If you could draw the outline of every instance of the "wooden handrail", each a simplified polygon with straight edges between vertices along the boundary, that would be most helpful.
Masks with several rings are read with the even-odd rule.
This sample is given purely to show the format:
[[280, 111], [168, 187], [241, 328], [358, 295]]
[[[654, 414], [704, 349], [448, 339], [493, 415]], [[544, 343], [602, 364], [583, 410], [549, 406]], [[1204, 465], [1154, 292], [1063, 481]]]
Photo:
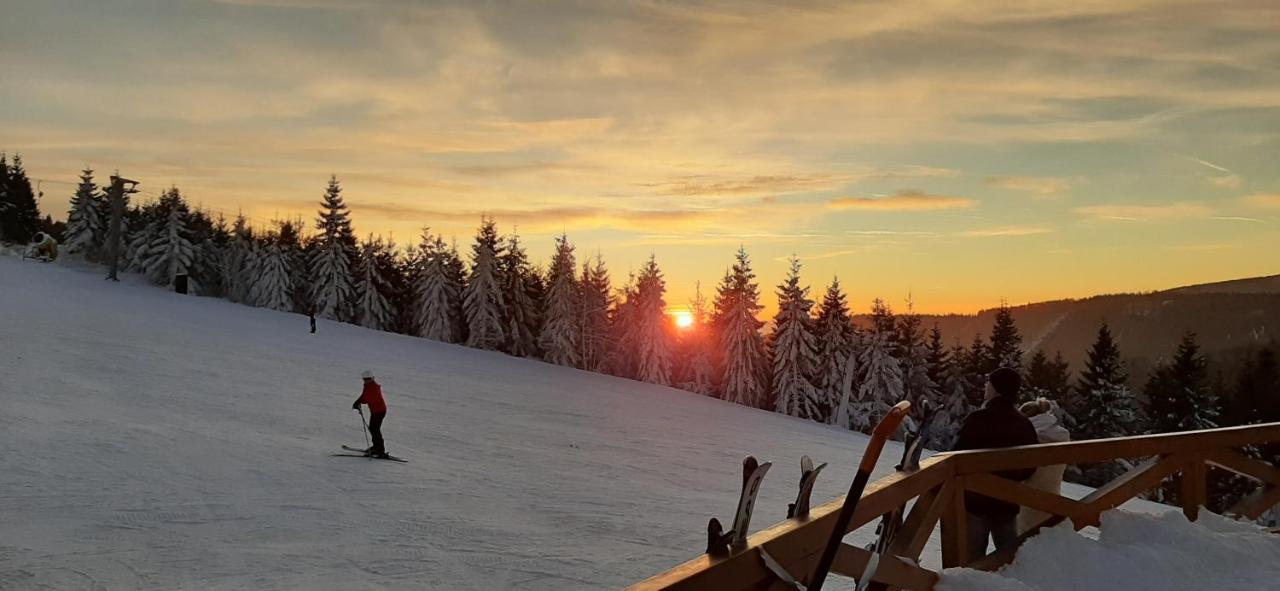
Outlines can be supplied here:
[[[1187, 518], [1194, 520], [1206, 498], [1206, 471], [1210, 464], [1256, 479], [1264, 485], [1234, 508], [1241, 515], [1254, 518], [1280, 502], [1280, 467], [1269, 466], [1233, 450], [1243, 446], [1280, 441], [1280, 422], [1190, 432], [1059, 443], [999, 449], [941, 453], [925, 460], [917, 472], [891, 474], [867, 486], [845, 534], [917, 499], [890, 547], [895, 559], [881, 561], [874, 580], [902, 589], [931, 589], [938, 574], [918, 566], [919, 556], [935, 527], [942, 524], [942, 565], [963, 566], [983, 557], [966, 557], [965, 491], [972, 491], [1050, 514], [1041, 525], [1048, 526], [1069, 518], [1077, 529], [1097, 523], [1101, 513], [1163, 483], [1170, 475], [1181, 474], [1181, 498]], [[711, 589], [740, 590], [774, 588], [781, 584], [774, 573], [766, 567], [760, 553], [765, 552], [796, 579], [804, 581], [816, 563], [843, 502], [842, 497], [814, 508], [808, 518], [786, 520], [750, 536], [746, 549], [726, 557], [700, 556], [628, 588], [637, 591]], [[1070, 499], [1004, 479], [994, 473], [1014, 469], [1063, 464], [1096, 463], [1119, 459], [1150, 458], [1082, 499]], [[839, 551], [832, 572], [851, 576], [862, 571], [869, 557], [868, 551], [845, 544]], [[1013, 559], [1013, 551], [987, 556], [973, 566], [993, 569]]]

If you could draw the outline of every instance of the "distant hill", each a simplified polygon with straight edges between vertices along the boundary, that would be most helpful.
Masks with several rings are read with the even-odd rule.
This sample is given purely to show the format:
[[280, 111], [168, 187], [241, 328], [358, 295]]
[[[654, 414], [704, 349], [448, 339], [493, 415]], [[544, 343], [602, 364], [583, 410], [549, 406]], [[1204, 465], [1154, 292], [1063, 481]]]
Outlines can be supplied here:
[[[1131, 386], [1140, 387], [1152, 365], [1173, 354], [1181, 335], [1187, 330], [1195, 331], [1212, 364], [1211, 371], [1222, 370], [1227, 377], [1234, 376], [1239, 353], [1247, 348], [1277, 340], [1280, 332], [1280, 275], [1180, 287], [1151, 293], [1102, 295], [1079, 300], [1058, 300], [1012, 307], [1011, 311], [1021, 332], [1028, 355], [1037, 348], [1051, 356], [1059, 350], [1070, 363], [1074, 378], [1101, 323], [1107, 321], [1118, 342], [1130, 371]], [[949, 344], [958, 341], [967, 346], [976, 332], [986, 337], [992, 325], [996, 309], [990, 309], [971, 315], [925, 315], [922, 324], [930, 328], [935, 322], [942, 330]]]

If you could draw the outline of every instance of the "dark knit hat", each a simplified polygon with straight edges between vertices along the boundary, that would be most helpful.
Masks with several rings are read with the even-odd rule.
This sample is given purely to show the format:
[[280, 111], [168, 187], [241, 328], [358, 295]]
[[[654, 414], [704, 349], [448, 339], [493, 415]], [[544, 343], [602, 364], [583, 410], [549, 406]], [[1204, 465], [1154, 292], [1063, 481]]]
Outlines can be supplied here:
[[988, 375], [988, 379], [998, 396], [1004, 397], [1012, 400], [1016, 399], [1021, 385], [1021, 378], [1017, 371], [1007, 367], [1001, 367], [992, 372]]

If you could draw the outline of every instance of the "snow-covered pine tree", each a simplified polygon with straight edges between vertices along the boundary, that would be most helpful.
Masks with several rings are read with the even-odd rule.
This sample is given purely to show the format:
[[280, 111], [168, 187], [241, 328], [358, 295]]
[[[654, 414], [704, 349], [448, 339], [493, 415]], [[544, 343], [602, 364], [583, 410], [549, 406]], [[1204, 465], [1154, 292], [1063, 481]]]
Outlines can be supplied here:
[[499, 237], [493, 219], [483, 217], [473, 245], [473, 259], [470, 277], [463, 292], [463, 313], [468, 332], [466, 346], [489, 350], [497, 350], [504, 344], [506, 337], [501, 318], [503, 302], [498, 259], [500, 252]]
[[1070, 394], [1070, 377], [1069, 366], [1059, 351], [1052, 360], [1044, 354], [1043, 350], [1037, 349], [1027, 365], [1027, 375], [1026, 386], [1023, 390], [1024, 398], [1028, 400], [1043, 397], [1056, 401], [1065, 408]]
[[637, 276], [636, 286], [635, 329], [634, 345], [636, 372], [636, 379], [644, 382], [666, 386], [671, 384], [671, 368], [670, 321], [666, 314], [665, 283], [655, 258], [652, 254]]
[[973, 409], [969, 399], [970, 384], [963, 362], [967, 351], [957, 343], [947, 354], [942, 363], [940, 398], [941, 406], [934, 424], [934, 435], [932, 443], [926, 442], [928, 448], [938, 450], [951, 450], [964, 420]]
[[[573, 246], [568, 240], [566, 235], [562, 234], [555, 239], [555, 249], [548, 272], [548, 286], [543, 313], [544, 323], [539, 337], [544, 359], [550, 363], [573, 367], [586, 367], [582, 357], [583, 347], [581, 340], [586, 320], [583, 315], [585, 298], [597, 294], [581, 292], [575, 277], [576, 265]], [[604, 310], [595, 310], [598, 319], [608, 312]], [[584, 267], [584, 281], [588, 279], [587, 272]], [[588, 290], [591, 286], [583, 285], [581, 289]], [[593, 301], [596, 306], [605, 302]]]
[[377, 330], [389, 330], [393, 317], [393, 311], [386, 296], [389, 286], [380, 266], [378, 258], [387, 247], [381, 238], [375, 239], [370, 235], [360, 247], [355, 276], [355, 301], [353, 321], [358, 325]]
[[[1094, 343], [1091, 347], [1077, 388], [1084, 406], [1081, 412], [1075, 415], [1078, 423], [1079, 439], [1097, 439], [1130, 435], [1142, 432], [1141, 419], [1136, 400], [1126, 385], [1127, 375], [1122, 365], [1121, 354], [1104, 321]], [[1083, 469], [1084, 483], [1093, 486], [1098, 486], [1113, 479], [1125, 471], [1126, 464], [1118, 461], [1090, 466]]]
[[270, 233], [264, 237], [255, 260], [258, 275], [252, 285], [249, 300], [255, 306], [286, 312], [293, 311], [293, 288], [287, 252], [280, 242], [278, 234]]
[[62, 245], [68, 253], [94, 258], [105, 239], [106, 221], [101, 218], [102, 207], [99, 202], [102, 198], [99, 190], [93, 179], [93, 170], [86, 168], [82, 172], [77, 190], [71, 200], [66, 229], [64, 231]]
[[301, 234], [304, 224], [303, 220], [299, 217], [292, 220], [286, 220], [278, 222], [277, 243], [285, 255], [291, 277], [293, 310], [303, 313], [308, 313], [312, 308], [309, 281], [310, 277], [309, 264], [311, 252], [308, 248], [309, 244]]
[[356, 257], [356, 241], [351, 225], [349, 212], [342, 198], [340, 184], [335, 175], [331, 177], [316, 222], [315, 250], [309, 263], [311, 298], [319, 317], [346, 322], [352, 318], [355, 293], [352, 271]]
[[385, 330], [403, 334], [417, 334], [412, 322], [412, 316], [415, 311], [415, 297], [412, 286], [415, 264], [412, 260], [414, 249], [410, 248], [400, 249], [393, 239], [388, 239], [375, 256], [375, 262], [381, 275], [386, 282], [386, 290], [384, 294], [388, 300], [390, 318]]
[[176, 274], [189, 274], [194, 258], [195, 252], [186, 223], [189, 212], [187, 205], [176, 187], [172, 187], [161, 195], [158, 208], [163, 218], [155, 222], [156, 230], [146, 248], [142, 264], [147, 276], [153, 283], [161, 285], [172, 285]]
[[768, 342], [772, 361], [772, 394], [776, 412], [802, 418], [821, 420], [821, 404], [817, 390], [811, 381], [819, 362], [811, 317], [813, 302], [808, 297], [808, 288], [800, 285], [800, 260], [794, 256], [790, 258], [787, 277], [777, 288], [778, 310], [774, 318], [774, 326]]
[[683, 357], [687, 360], [683, 367], [683, 379], [678, 387], [690, 392], [709, 396], [714, 394], [713, 365], [710, 350], [707, 303], [698, 281], [695, 285], [695, 296], [690, 302], [690, 309], [694, 323], [683, 332]]
[[635, 275], [632, 271], [623, 285], [619, 287], [614, 297], [615, 305], [610, 315], [609, 346], [602, 368], [605, 372], [618, 377], [634, 378], [636, 371], [635, 339], [637, 332], [637, 296], [635, 282]]
[[537, 354], [537, 331], [539, 323], [539, 312], [535, 306], [535, 271], [531, 266], [517, 235], [513, 233], [507, 237], [507, 242], [498, 260], [498, 272], [502, 294], [501, 320], [505, 339], [503, 350], [508, 354], [519, 357], [531, 357]]
[[760, 310], [758, 286], [745, 249], [740, 247], [735, 256], [735, 262], [718, 287], [714, 307], [712, 326], [719, 344], [720, 360], [720, 389], [722, 398], [728, 401], [763, 409], [768, 403], [767, 397], [769, 392], [766, 352], [760, 330], [763, 324], [757, 317]]
[[1018, 331], [1010, 309], [1007, 303], [1002, 303], [996, 314], [990, 338], [990, 347], [988, 351], [991, 366], [989, 371], [1002, 367], [1009, 367], [1021, 373], [1023, 352], [1021, 347], [1022, 339]]
[[415, 280], [415, 328], [418, 336], [448, 343], [457, 343], [461, 341], [460, 322], [461, 295], [462, 289], [448, 268], [450, 264], [449, 254], [451, 250], [441, 237], [432, 235], [424, 228], [419, 248], [419, 267]]
[[855, 355], [854, 344], [857, 334], [849, 312], [845, 294], [841, 290], [838, 278], [833, 277], [833, 281], [828, 287], [820, 304], [815, 322], [815, 334], [818, 350], [813, 382], [819, 397], [819, 404], [824, 423], [835, 424], [848, 428], [847, 422], [843, 422], [841, 417], [847, 418], [851, 401], [845, 397], [844, 381], [850, 368], [850, 358]]
[[938, 385], [930, 376], [929, 350], [923, 339], [920, 316], [914, 312], [913, 303], [908, 299], [906, 313], [899, 316], [896, 333], [896, 346], [901, 367], [904, 398], [912, 403], [912, 415], [922, 419], [926, 400], [933, 407], [937, 397]]
[[[609, 273], [601, 255], [597, 253], [593, 261], [584, 261], [581, 279], [578, 284], [581, 309], [579, 356], [581, 368], [591, 371], [600, 371], [601, 366], [606, 358], [611, 345], [609, 315], [614, 303]], [[548, 278], [549, 287], [547, 296], [548, 308], [554, 286], [554, 278]]]
[[877, 298], [872, 305], [872, 331], [868, 334], [859, 364], [860, 373], [857, 393], [851, 414], [849, 418], [851, 428], [865, 432], [880, 421], [891, 406], [903, 399], [903, 378], [900, 362], [896, 355], [895, 338], [896, 329], [892, 312], [884, 302]]
[[252, 232], [245, 217], [241, 214], [236, 218], [231, 231], [231, 238], [222, 260], [222, 280], [227, 297], [230, 301], [240, 303], [249, 303], [250, 295], [249, 289], [252, 283], [252, 278], [248, 273], [248, 267], [253, 248], [254, 238]]
[[927, 374], [931, 382], [937, 385], [939, 397], [934, 401], [941, 404], [942, 399], [943, 386], [948, 369], [947, 365], [950, 361], [950, 354], [943, 340], [943, 334], [937, 322], [935, 322], [929, 332], [929, 337], [926, 345], [927, 351], [926, 360], [928, 367]]
[[[35, 195], [29, 178], [24, 168], [21, 156], [15, 155], [11, 164], [0, 167], [0, 173], [6, 173], [0, 180], [0, 185], [4, 185], [4, 195], [0, 197], [0, 238], [25, 245], [39, 229], [40, 216]], [[4, 158], [0, 155], [0, 165]]]
[[1188, 331], [1183, 337], [1172, 360], [1157, 366], [1152, 372], [1144, 388], [1149, 430], [1153, 433], [1164, 433], [1214, 428], [1220, 425], [1221, 410], [1219, 397], [1210, 387], [1208, 361], [1201, 352], [1194, 333]]
[[973, 340], [961, 360], [968, 387], [966, 393], [970, 403], [979, 407], [983, 402], [985, 386], [988, 374], [996, 368], [988, 347], [979, 333], [975, 333]]

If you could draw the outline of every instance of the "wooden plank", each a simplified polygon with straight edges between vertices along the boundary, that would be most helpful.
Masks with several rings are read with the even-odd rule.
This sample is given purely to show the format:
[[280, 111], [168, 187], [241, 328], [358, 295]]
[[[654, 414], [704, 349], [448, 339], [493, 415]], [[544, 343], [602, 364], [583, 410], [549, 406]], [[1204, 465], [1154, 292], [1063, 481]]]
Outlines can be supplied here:
[[954, 485], [950, 482], [946, 482], [942, 486], [927, 493], [919, 498], [890, 545], [890, 552], [897, 556], [918, 560], [923, 549], [954, 494]]
[[[882, 557], [871, 580], [904, 589], [927, 591], [933, 588], [939, 577], [937, 573], [909, 563], [896, 556], [888, 555]], [[871, 551], [842, 543], [832, 564], [832, 573], [856, 579], [863, 574], [871, 555]]]
[[[750, 536], [747, 549], [727, 557], [712, 559], [705, 554], [629, 587], [637, 591], [663, 589], [747, 589], [774, 578], [759, 556], [758, 547], [764, 547], [788, 572], [806, 572], [812, 569], [826, 542], [843, 502], [842, 497], [812, 508], [809, 520], [786, 520]], [[846, 533], [864, 525], [893, 509], [938, 486], [950, 476], [951, 464], [929, 457], [922, 462], [921, 469], [911, 473], [894, 473], [869, 484], [860, 500]]]
[[1280, 485], [1280, 469], [1261, 462], [1237, 451], [1226, 449], [1221, 449], [1208, 452], [1205, 455], [1207, 461], [1216, 466], [1270, 485]]
[[965, 482], [965, 477], [954, 477], [951, 482], [952, 488], [950, 498], [945, 507], [941, 519], [942, 564], [944, 568], [957, 567], [967, 565], [970, 559], [968, 555], [968, 527], [964, 496]]
[[1133, 458], [1196, 452], [1213, 449], [1236, 448], [1246, 445], [1280, 441], [1280, 422], [1265, 424], [1186, 432], [1106, 439], [1078, 441], [984, 450], [975, 450], [938, 454], [935, 458], [950, 458], [956, 461], [955, 474], [960, 475], [995, 472], [1005, 470], [1059, 464], [1095, 463], [1122, 458]]
[[1031, 487], [1023, 483], [1010, 480], [990, 474], [973, 474], [965, 477], [966, 489], [994, 498], [1051, 514], [1072, 518], [1085, 511], [1085, 506], [1081, 502]]
[[1166, 477], [1176, 472], [1186, 465], [1186, 457], [1178, 455], [1171, 455], [1147, 461], [1081, 499], [1086, 508], [1081, 514], [1081, 520], [1072, 519], [1077, 530], [1090, 525], [1098, 525], [1101, 513], [1114, 508], [1135, 497], [1139, 494], [1158, 485]]
[[1196, 454], [1189, 457], [1182, 471], [1180, 493], [1181, 501], [1184, 513], [1188, 520], [1197, 521], [1200, 509], [1207, 501], [1207, 468], [1201, 454]]
[[1280, 503], [1280, 486], [1265, 486], [1247, 496], [1229, 510], [1228, 513], [1244, 516], [1251, 520], [1255, 520], [1272, 507]]

